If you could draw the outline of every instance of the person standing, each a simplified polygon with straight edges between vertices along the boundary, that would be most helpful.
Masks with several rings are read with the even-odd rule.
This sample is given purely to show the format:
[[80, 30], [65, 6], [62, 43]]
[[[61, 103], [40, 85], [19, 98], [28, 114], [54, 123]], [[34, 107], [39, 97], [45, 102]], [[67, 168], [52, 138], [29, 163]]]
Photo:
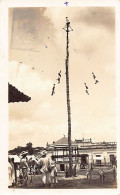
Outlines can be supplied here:
[[86, 172], [87, 179], [89, 182], [89, 184], [92, 178], [91, 169], [91, 168], [88, 167], [88, 168]]
[[12, 169], [11, 173], [12, 175], [11, 174], [12, 179], [12, 185], [15, 185], [15, 171], [14, 162], [14, 158], [11, 158], [10, 165], [11, 163]]
[[42, 174], [42, 180], [44, 184], [45, 188], [46, 187], [51, 185], [51, 173], [52, 169], [51, 165], [52, 163], [52, 159], [49, 157], [48, 156], [46, 151], [43, 151], [42, 155], [39, 161], [38, 160], [38, 164], [40, 168], [40, 170]]
[[12, 167], [10, 163], [11, 159], [9, 157], [8, 159], [8, 187], [11, 187], [12, 185]]
[[23, 157], [21, 157], [20, 166], [22, 170], [23, 181], [23, 185], [24, 187], [27, 186], [28, 176], [28, 164], [27, 159], [26, 155], [27, 157], [27, 152], [22, 152], [21, 156]]
[[55, 184], [55, 186], [58, 182], [57, 177], [57, 169], [55, 164], [54, 161], [52, 165], [51, 163], [52, 168], [51, 173], [51, 184]]
[[105, 183], [104, 182], [105, 175], [103, 170], [102, 168], [99, 172], [101, 183]]
[[113, 177], [115, 181], [116, 179], [116, 167], [117, 166], [113, 165]]
[[73, 167], [73, 176], [76, 177], [76, 162]]

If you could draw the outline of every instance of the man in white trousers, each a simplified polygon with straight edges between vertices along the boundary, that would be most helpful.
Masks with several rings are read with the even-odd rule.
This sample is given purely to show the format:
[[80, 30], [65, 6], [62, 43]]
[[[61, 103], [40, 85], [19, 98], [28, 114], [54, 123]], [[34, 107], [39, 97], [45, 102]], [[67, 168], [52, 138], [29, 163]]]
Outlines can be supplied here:
[[52, 161], [51, 157], [49, 157], [46, 151], [43, 151], [42, 155], [39, 161], [38, 162], [40, 169], [40, 170], [42, 174], [42, 180], [44, 184], [45, 187], [46, 185], [46, 187], [51, 185], [51, 175], [52, 165], [51, 167]]

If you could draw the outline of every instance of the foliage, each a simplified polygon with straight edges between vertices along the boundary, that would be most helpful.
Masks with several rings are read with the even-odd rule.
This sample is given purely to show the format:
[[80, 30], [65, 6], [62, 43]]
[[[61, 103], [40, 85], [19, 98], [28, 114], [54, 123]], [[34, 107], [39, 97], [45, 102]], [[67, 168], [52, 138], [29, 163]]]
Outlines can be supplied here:
[[18, 147], [13, 149], [14, 150], [9, 150], [10, 155], [11, 154], [15, 154], [19, 155], [22, 151], [26, 151], [31, 155], [35, 153], [36, 152], [36, 148], [38, 152], [45, 149], [44, 147], [37, 147], [33, 148], [32, 145], [34, 145], [30, 142], [28, 142], [25, 147], [19, 146]]

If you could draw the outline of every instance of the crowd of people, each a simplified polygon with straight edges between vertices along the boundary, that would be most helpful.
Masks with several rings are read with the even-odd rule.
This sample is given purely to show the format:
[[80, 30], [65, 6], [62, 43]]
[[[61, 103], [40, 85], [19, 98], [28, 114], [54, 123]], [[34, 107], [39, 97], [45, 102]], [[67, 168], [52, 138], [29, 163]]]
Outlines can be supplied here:
[[22, 152], [20, 155], [20, 163], [18, 164], [14, 163], [14, 158], [8, 158], [8, 175], [9, 183], [8, 185], [9, 187], [18, 186], [16, 185], [20, 186], [25, 187], [29, 184], [33, 185], [33, 178], [37, 172], [41, 174], [41, 176], [43, 184], [45, 187], [57, 184], [58, 183], [57, 178], [57, 170], [55, 161], [52, 160], [50, 156], [48, 156], [46, 151], [43, 151], [39, 160], [33, 160], [32, 158], [28, 160], [27, 155], [29, 153], [25, 152]]
[[[57, 174], [57, 169], [55, 161], [47, 154], [47, 151], [43, 151], [40, 158], [38, 159], [32, 159], [32, 157], [28, 159], [28, 153], [24, 151], [20, 155], [20, 161], [19, 163], [15, 163], [14, 160], [14, 158], [8, 158], [8, 176], [9, 182], [8, 186], [10, 187], [17, 186], [26, 187], [29, 185], [33, 185], [33, 178], [36, 174], [40, 174], [41, 176], [42, 182], [45, 188], [46, 187], [51, 187], [57, 184], [58, 183]], [[93, 172], [93, 167], [92, 170], [90, 165], [89, 165], [86, 171], [86, 176], [87, 180], [91, 181]], [[98, 175], [99, 173], [101, 183], [104, 183], [105, 175], [103, 168], [102, 168], [98, 171]], [[113, 177], [115, 181], [116, 179], [117, 169], [115, 164], [112, 168], [113, 173]], [[73, 165], [72, 166], [72, 176], [74, 177], [78, 176], [76, 174], [76, 164], [75, 164]], [[65, 176], [66, 178], [69, 177], [69, 167], [67, 163], [66, 165], [65, 172]]]

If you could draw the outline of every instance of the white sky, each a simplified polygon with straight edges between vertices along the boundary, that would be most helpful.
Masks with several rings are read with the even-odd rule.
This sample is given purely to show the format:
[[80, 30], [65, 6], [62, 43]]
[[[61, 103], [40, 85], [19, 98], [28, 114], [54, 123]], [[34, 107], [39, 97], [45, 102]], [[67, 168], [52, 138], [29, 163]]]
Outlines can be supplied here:
[[[22, 92], [31, 97], [31, 101], [24, 103], [9, 103], [9, 148], [11, 149], [18, 146], [25, 146], [28, 141], [32, 142], [34, 146], [45, 146], [47, 142], [50, 143], [59, 139], [65, 134], [67, 137], [67, 114], [65, 76], [65, 60], [66, 32], [62, 29], [65, 25], [65, 18], [67, 15], [74, 31], [70, 33], [70, 91], [71, 107], [72, 129], [72, 140], [82, 138], [84, 133], [84, 138], [92, 138], [93, 141], [116, 141], [116, 131], [115, 94], [115, 12], [114, 8], [104, 7], [88, 7], [76, 8], [24, 8], [14, 9], [14, 17], [13, 14], [13, 10], [11, 7], [9, 14], [9, 82], [16, 87]], [[55, 95], [51, 97], [51, 92], [53, 84], [57, 79], [57, 75], [60, 70], [62, 71], [62, 76], [60, 85], [57, 85]], [[93, 71], [100, 82], [98, 85], [95, 85], [92, 76]], [[85, 92], [84, 82], [86, 82], [89, 89], [89, 97]], [[29, 51], [31, 47], [34, 51]]]

